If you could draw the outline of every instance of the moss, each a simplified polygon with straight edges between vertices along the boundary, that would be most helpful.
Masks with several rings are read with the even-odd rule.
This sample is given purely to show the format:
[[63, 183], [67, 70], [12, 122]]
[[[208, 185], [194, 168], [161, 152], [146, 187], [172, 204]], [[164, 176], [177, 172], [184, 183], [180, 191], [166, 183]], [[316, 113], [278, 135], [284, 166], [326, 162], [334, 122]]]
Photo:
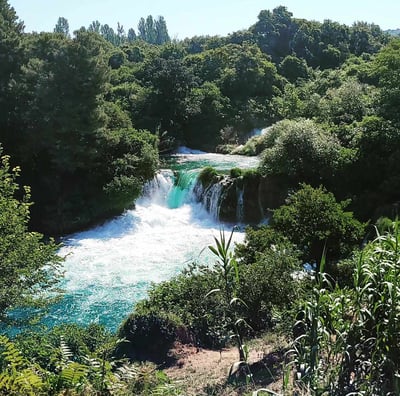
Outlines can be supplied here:
[[198, 177], [200, 182], [202, 183], [203, 187], [207, 187], [208, 186], [217, 179], [219, 175], [216, 169], [210, 166], [206, 166], [208, 167], [203, 168]]
[[254, 169], [247, 169], [249, 170], [245, 170], [242, 175], [243, 175], [244, 180], [248, 181], [250, 180], [254, 180], [260, 177], [260, 174], [258, 170]]
[[235, 167], [237, 168], [232, 168], [230, 171], [230, 177], [233, 178], [237, 178], [241, 176], [242, 176], [243, 172], [243, 170], [239, 168]]

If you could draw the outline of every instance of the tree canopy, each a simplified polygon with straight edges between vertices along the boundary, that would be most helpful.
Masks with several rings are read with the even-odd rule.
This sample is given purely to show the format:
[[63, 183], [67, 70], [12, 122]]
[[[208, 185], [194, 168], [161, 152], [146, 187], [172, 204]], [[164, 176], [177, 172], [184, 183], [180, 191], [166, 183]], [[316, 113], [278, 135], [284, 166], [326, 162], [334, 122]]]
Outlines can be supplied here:
[[58, 246], [52, 241], [46, 242], [41, 234], [28, 231], [28, 225], [31, 205], [30, 200], [30, 190], [26, 186], [22, 192], [16, 182], [20, 172], [19, 167], [11, 168], [9, 157], [2, 154], [2, 150], [0, 149], [1, 160], [0, 171], [0, 302], [0, 321], [3, 322], [8, 316], [10, 309], [24, 307], [39, 307], [49, 300], [55, 290], [61, 274], [60, 265], [62, 260], [56, 253]]

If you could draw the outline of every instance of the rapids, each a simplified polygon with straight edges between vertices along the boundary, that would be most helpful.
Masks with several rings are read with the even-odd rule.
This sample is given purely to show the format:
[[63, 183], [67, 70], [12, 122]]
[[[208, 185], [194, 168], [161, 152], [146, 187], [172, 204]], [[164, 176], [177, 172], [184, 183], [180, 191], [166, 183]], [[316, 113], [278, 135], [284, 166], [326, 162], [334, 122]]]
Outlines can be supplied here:
[[[65, 277], [61, 286], [65, 291], [63, 299], [51, 309], [49, 316], [45, 320], [46, 324], [53, 325], [65, 322], [84, 324], [95, 322], [103, 324], [111, 330], [115, 330], [127, 314], [131, 312], [136, 302], [144, 297], [151, 283], [166, 280], [177, 274], [189, 263], [196, 259], [206, 263], [212, 260], [206, 247], [213, 243], [213, 236], [218, 236], [221, 227], [230, 232], [233, 224], [221, 224], [195, 200], [192, 192], [198, 173], [204, 166], [211, 165], [219, 170], [226, 171], [233, 167], [251, 168], [257, 166], [258, 160], [254, 158], [204, 153], [183, 148], [177, 154], [170, 157], [166, 163], [169, 168], [161, 171], [154, 180], [145, 187], [143, 195], [136, 203], [135, 208], [93, 229], [65, 237], [59, 254], [65, 257], [64, 269]], [[235, 242], [242, 241], [244, 236], [243, 232], [236, 231], [234, 235]]]

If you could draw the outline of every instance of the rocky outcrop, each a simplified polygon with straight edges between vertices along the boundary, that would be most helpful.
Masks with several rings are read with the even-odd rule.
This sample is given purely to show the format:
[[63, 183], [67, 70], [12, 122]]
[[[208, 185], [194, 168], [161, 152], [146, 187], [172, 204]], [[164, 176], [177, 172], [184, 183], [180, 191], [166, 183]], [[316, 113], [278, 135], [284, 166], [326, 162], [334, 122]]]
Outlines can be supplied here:
[[263, 177], [258, 173], [253, 171], [249, 171], [237, 177], [225, 176], [214, 177], [213, 182], [203, 185], [199, 180], [194, 191], [198, 200], [202, 202], [209, 212], [216, 218], [222, 221], [239, 223], [256, 224], [269, 217], [271, 210], [280, 206], [284, 201], [287, 195], [288, 187], [279, 177]]

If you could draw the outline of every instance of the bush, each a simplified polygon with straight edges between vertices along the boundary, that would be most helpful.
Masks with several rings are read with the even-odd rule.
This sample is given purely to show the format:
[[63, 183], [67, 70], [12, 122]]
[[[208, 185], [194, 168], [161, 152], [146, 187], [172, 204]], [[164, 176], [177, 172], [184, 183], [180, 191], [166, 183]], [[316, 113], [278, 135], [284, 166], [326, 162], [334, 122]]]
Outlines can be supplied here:
[[287, 203], [274, 211], [271, 224], [274, 229], [283, 234], [301, 250], [303, 259], [307, 262], [314, 263], [320, 260], [325, 246], [327, 259], [331, 262], [347, 257], [353, 250], [359, 246], [364, 235], [364, 225], [354, 218], [352, 213], [344, 211], [350, 201], [337, 202], [333, 194], [322, 187], [316, 188], [303, 184], [299, 190], [288, 197]]
[[177, 323], [168, 316], [163, 314], [159, 314], [154, 312], [150, 312], [146, 314], [133, 313], [123, 322], [119, 330], [118, 337], [123, 338], [127, 341], [118, 345], [117, 354], [120, 356], [125, 356], [131, 359], [141, 361], [150, 360], [156, 362], [160, 362], [164, 361], [177, 336]]
[[340, 169], [342, 157], [340, 144], [336, 136], [324, 129], [313, 121], [304, 119], [295, 121], [289, 120], [281, 121], [273, 126], [267, 134], [266, 139], [266, 149], [263, 153], [263, 158], [260, 166], [261, 172], [267, 175], [281, 175], [291, 180], [293, 184], [300, 182], [305, 182], [316, 185], [331, 180], [338, 169]]
[[193, 343], [204, 346], [214, 347], [220, 344], [220, 332], [221, 328], [220, 313], [222, 312], [219, 298], [205, 298], [208, 292], [213, 289], [222, 287], [214, 273], [210, 268], [194, 264], [186, 271], [170, 280], [153, 285], [148, 292], [148, 299], [142, 301], [137, 304], [135, 308], [135, 313], [142, 315], [146, 315], [150, 312], [162, 312], [179, 319], [181, 325], [187, 334], [187, 338]]
[[244, 313], [247, 319], [248, 324], [256, 331], [267, 329], [275, 325], [273, 315], [280, 311], [284, 311], [290, 308], [293, 303], [298, 299], [299, 291], [299, 282], [293, 275], [294, 271], [301, 269], [301, 263], [298, 252], [287, 244], [282, 243], [272, 245], [256, 255], [255, 262], [241, 267], [241, 280], [239, 290], [239, 294], [246, 303], [247, 307]]
[[254, 263], [258, 260], [259, 256], [263, 254], [276, 244], [281, 244], [286, 241], [288, 244], [288, 239], [278, 232], [269, 226], [265, 225], [258, 228], [247, 227], [246, 232], [245, 239], [243, 244], [237, 244], [235, 250], [235, 254], [242, 264], [249, 265]]

